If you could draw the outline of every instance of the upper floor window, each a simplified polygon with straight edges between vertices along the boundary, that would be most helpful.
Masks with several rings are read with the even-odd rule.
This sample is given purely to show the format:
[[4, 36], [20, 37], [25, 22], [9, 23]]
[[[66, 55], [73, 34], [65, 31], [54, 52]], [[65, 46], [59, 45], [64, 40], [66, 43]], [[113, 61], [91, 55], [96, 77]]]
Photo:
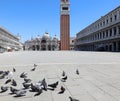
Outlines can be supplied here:
[[114, 27], [114, 35], [116, 35], [116, 27]]
[[108, 37], [108, 30], [106, 30], [106, 37]]
[[112, 22], [112, 16], [110, 19], [110, 22]]
[[112, 29], [110, 29], [110, 36], [112, 36]]
[[107, 25], [108, 23], [108, 18], [106, 21]]
[[114, 19], [117, 20], [117, 15], [114, 15]]
[[102, 37], [101, 32], [99, 33], [100, 35], [100, 40]]
[[99, 25], [98, 23], [98, 27], [99, 29]]
[[100, 38], [99, 33], [97, 33], [98, 40]]
[[68, 10], [68, 7], [62, 7], [62, 10]]

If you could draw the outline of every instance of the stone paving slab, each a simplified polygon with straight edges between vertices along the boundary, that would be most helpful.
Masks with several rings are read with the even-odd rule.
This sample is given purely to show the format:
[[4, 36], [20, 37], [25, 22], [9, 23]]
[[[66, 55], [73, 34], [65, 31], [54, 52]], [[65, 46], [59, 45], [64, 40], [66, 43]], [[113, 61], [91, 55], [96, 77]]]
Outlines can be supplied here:
[[[76, 52], [72, 51], [74, 52], [46, 52], [47, 53], [41, 52], [23, 52], [9, 53], [1, 54], [0, 59], [0, 70], [8, 70], [12, 71], [13, 67], [16, 68], [16, 72], [14, 74], [14, 78], [17, 82], [18, 86], [15, 88], [22, 88], [22, 84], [20, 84], [24, 81], [18, 76], [23, 72], [29, 73], [28, 74], [28, 78], [32, 79], [32, 82], [35, 83], [44, 78], [45, 78], [48, 84], [50, 84], [54, 82], [59, 81], [59, 85], [58, 86], [54, 91], [48, 90], [49, 91], [44, 91], [41, 95], [34, 97], [35, 93], [27, 91], [27, 92], [26, 96], [17, 98], [13, 97], [15, 95], [9, 95], [10, 91], [8, 89], [8, 91], [4, 93], [0, 93], [0, 101], [70, 101], [68, 97], [71, 96], [82, 101], [120, 101], [120, 60], [119, 53], [102, 53], [80, 52]], [[65, 71], [68, 78], [66, 82], [61, 82], [61, 76], [63, 71]], [[66, 90], [63, 94], [58, 94], [59, 91], [61, 86], [64, 86]], [[32, 72], [30, 71], [33, 67], [34, 62], [35, 63], [37, 64], [36, 70]], [[1, 81], [0, 79], [0, 86], [3, 86], [6, 79], [2, 79]], [[78, 69], [80, 73], [80, 75], [78, 75], [74, 72]], [[26, 58], [26, 55], [29, 60], [30, 61], [26, 62], [28, 60], [24, 60], [24, 56]], [[104, 55], [105, 56], [102, 60], [101, 55], [103, 56]], [[51, 60], [51, 56], [55, 58]], [[7, 86], [12, 86], [9, 84], [7, 84]], [[89, 59], [91, 58], [90, 57], [94, 59], [90, 60]], [[12, 59], [9, 61], [10, 57]], [[112, 63], [112, 60], [116, 60], [114, 61]], [[36, 56], [41, 56], [41, 59], [40, 57]], [[30, 57], [33, 56], [33, 58]], [[30, 55], [27, 54], [29, 53]], [[43, 54], [45, 55], [44, 57]], [[76, 58], [76, 63], [75, 61]], [[61, 61], [64, 60], [66, 61]], [[87, 62], [84, 61], [86, 60]]]

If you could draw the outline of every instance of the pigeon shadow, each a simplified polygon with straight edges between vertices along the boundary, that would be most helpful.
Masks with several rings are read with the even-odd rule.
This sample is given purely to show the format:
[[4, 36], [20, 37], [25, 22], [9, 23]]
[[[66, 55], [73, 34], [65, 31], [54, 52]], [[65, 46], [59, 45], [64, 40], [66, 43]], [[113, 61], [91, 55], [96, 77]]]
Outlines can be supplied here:
[[63, 94], [65, 92], [62, 91], [60, 92], [57, 93], [59, 94]]
[[16, 96], [12, 96], [16, 98], [26, 96], [24, 95], [14, 95]]
[[7, 91], [5, 91], [0, 91], [0, 93], [3, 93]]
[[14, 93], [9, 93], [9, 95], [12, 95], [16, 93]]
[[38, 96], [43, 92], [38, 93], [40, 92], [37, 93], [33, 96]]

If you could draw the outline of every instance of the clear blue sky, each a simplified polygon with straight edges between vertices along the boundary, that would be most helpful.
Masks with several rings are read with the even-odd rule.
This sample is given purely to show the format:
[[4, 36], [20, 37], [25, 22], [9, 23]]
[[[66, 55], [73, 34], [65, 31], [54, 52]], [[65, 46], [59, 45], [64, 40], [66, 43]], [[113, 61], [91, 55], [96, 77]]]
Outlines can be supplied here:
[[[60, 0], [0, 0], [0, 26], [2, 26], [8, 30], [9, 31], [16, 35], [17, 35], [18, 32], [20, 34], [22, 39], [21, 41], [23, 42], [28, 39], [31, 39], [31, 35], [33, 37], [35, 37], [38, 35], [42, 36], [45, 32], [46, 31], [52, 36], [54, 36], [56, 34], [58, 37], [59, 39], [60, 35]], [[78, 32], [90, 24], [98, 19], [102, 16], [109, 12], [120, 5], [120, 0], [70, 0], [71, 6], [70, 10], [71, 8], [70, 25], [71, 23], [70, 28], [71, 28], [70, 33], [71, 36], [76, 36], [77, 31]]]

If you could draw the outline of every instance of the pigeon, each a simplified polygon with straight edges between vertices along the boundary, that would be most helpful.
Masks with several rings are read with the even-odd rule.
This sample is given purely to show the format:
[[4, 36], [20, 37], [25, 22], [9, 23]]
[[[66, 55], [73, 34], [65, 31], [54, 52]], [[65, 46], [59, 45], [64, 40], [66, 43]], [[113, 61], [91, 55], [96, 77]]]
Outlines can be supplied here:
[[36, 63], [35, 65], [34, 63], [34, 67], [37, 67]]
[[17, 69], [13, 68], [13, 72], [16, 72], [16, 70]]
[[10, 80], [12, 79], [9, 79], [4, 83], [6, 84], [12, 81]]
[[47, 84], [45, 78], [42, 80], [42, 85], [44, 90], [47, 91]]
[[12, 87], [10, 87], [11, 94], [15, 94], [18, 90], [19, 92], [19, 90]]
[[65, 76], [65, 71], [63, 71], [62, 74], [62, 76]]
[[34, 67], [35, 68], [31, 69], [31, 71], [35, 71], [36, 68]]
[[41, 94], [43, 89], [41, 85], [33, 85], [31, 82], [31, 88], [30, 92], [37, 92], [34, 96], [40, 95]]
[[43, 80], [39, 80], [36, 84], [38, 85], [42, 85], [43, 83], [44, 78]]
[[6, 77], [8, 75], [10, 71], [6, 71], [3, 73]]
[[62, 85], [61, 87], [61, 91], [57, 93], [59, 94], [63, 94], [65, 91], [65, 89]]
[[18, 90], [18, 92], [17, 90], [15, 94], [17, 95], [13, 97], [18, 97], [25, 96], [27, 91], [23, 90]]
[[23, 83], [23, 87], [26, 89], [28, 89], [31, 85], [32, 84]]
[[69, 97], [70, 101], [80, 101], [80, 100], [72, 98], [73, 97]]
[[0, 71], [0, 75], [2, 75], [4, 72], [5, 71]]
[[4, 72], [0, 74], [0, 79], [4, 79], [5, 77], [5, 76], [9, 75], [5, 73], [7, 72], [2, 71]]
[[7, 77], [10, 71], [4, 71], [0, 77], [0, 79], [4, 79], [5, 77], [6, 75]]
[[66, 82], [67, 78], [67, 76], [63, 77], [61, 80], [62, 82]]
[[13, 72], [9, 72], [7, 76], [8, 79], [12, 79], [13, 77]]
[[77, 68], [76, 73], [78, 76], [79, 74], [79, 70]]
[[5, 75], [1, 75], [0, 78], [0, 79], [4, 79], [5, 77]]
[[31, 85], [31, 90], [29, 91], [34, 92], [38, 92], [38, 86], [34, 85], [33, 84], [32, 82]]
[[45, 78], [42, 80], [37, 82], [36, 85], [37, 86], [42, 86], [44, 90], [47, 90], [47, 84]]
[[17, 86], [17, 82], [13, 79], [11, 85], [13, 86]]
[[31, 81], [31, 79], [24, 78], [25, 83], [30, 83]]
[[37, 96], [41, 94], [43, 92], [39, 92], [34, 95], [35, 96]]
[[37, 93], [33, 96], [37, 96], [41, 94], [42, 93], [42, 89], [43, 88], [39, 87]]
[[59, 82], [58, 81], [52, 84], [50, 84], [47, 86], [54, 88], [56, 88]]
[[1, 92], [0, 93], [6, 92], [7, 91], [9, 87], [5, 87], [1, 86]]
[[27, 73], [24, 72], [20, 74], [20, 77], [23, 78], [27, 78]]

